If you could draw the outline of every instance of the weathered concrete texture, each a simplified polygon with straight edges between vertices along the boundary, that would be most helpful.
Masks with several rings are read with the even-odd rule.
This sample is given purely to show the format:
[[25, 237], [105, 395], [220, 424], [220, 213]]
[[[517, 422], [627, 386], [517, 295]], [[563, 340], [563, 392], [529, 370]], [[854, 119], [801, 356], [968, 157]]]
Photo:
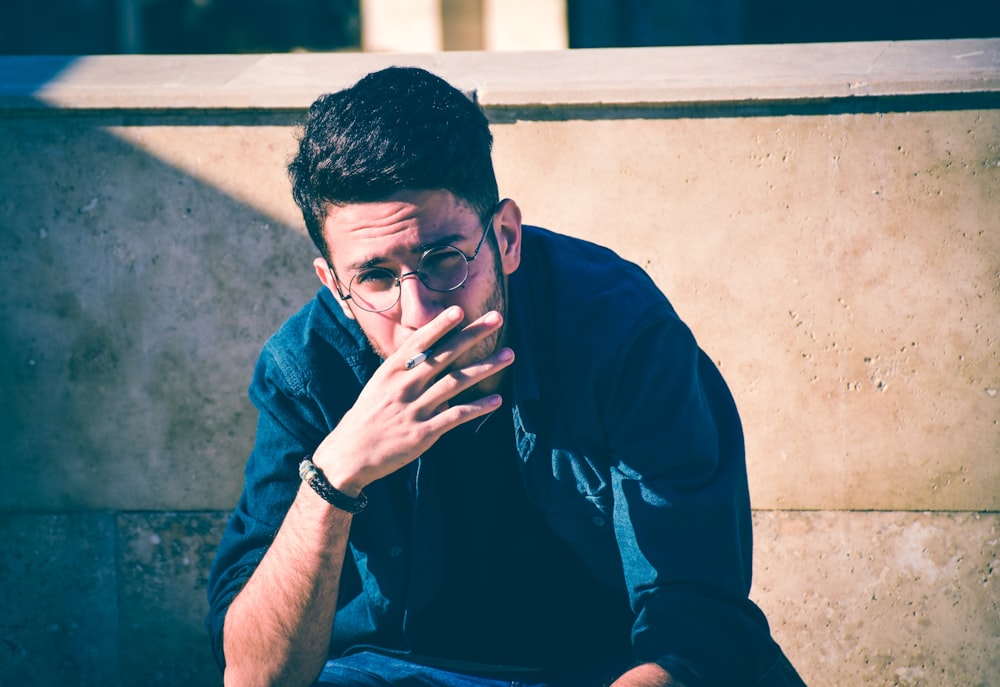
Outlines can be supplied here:
[[[744, 415], [754, 504], [759, 508], [996, 510], [1000, 504], [1000, 306], [1000, 115], [996, 110], [852, 115], [497, 123], [497, 167], [503, 193], [519, 200], [527, 220], [606, 243], [646, 267], [666, 291], [709, 353], [719, 362]], [[256, 414], [244, 397], [255, 357], [268, 334], [316, 290], [309, 262], [315, 254], [289, 195], [283, 166], [294, 146], [293, 127], [265, 119], [255, 125], [170, 126], [152, 115], [129, 124], [95, 117], [0, 120], [1, 187], [0, 300], [0, 461], [7, 462], [1, 509], [226, 509], [235, 503]], [[33, 466], [39, 457], [60, 468], [62, 481], [37, 480]]]
[[[106, 119], [44, 119], [36, 121], [0, 119], [0, 154], [8, 162], [0, 168], [0, 292], [0, 459], [6, 476], [0, 491], [0, 510], [144, 509], [185, 510], [233, 506], [241, 484], [240, 467], [252, 443], [256, 414], [245, 394], [259, 349], [273, 330], [316, 292], [310, 263], [315, 252], [308, 240], [237, 195], [256, 197], [257, 206], [280, 194], [291, 204], [282, 162], [293, 139], [289, 127], [169, 127], [176, 151], [162, 160], [146, 151], [163, 137], [164, 128], [136, 128], [126, 143]], [[40, 461], [58, 471], [60, 480], [37, 479]], [[203, 180], [207, 174], [223, 179], [215, 186]]]
[[204, 622], [207, 611], [206, 588], [208, 571], [229, 513], [138, 513], [118, 515], [120, 635], [120, 667], [123, 684], [167, 687], [177, 685], [212, 687], [221, 683], [221, 675], [211, 654]]
[[[688, 47], [411, 54], [312, 53], [259, 55], [154, 55], [23, 58], [0, 56], [0, 108], [35, 108], [161, 110], [232, 108], [247, 110], [307, 108], [318, 94], [348, 86], [369, 71], [401, 63], [428, 68], [471, 94], [485, 107], [593, 105], [602, 108], [633, 104], [798, 101], [876, 95], [1000, 92], [1000, 38], [987, 39], [775, 45], [692, 46]], [[513, 3], [489, 2], [483, 11], [511, 13]]]
[[185, 685], [211, 687], [221, 684], [221, 675], [212, 659], [203, 623], [207, 607], [204, 582], [228, 513], [169, 513], [123, 514], [95, 512], [54, 515], [0, 516], [0, 583], [5, 591], [0, 597], [0, 685], [111, 687]]
[[755, 575], [752, 595], [768, 615], [777, 638], [810, 687], [861, 685], [868, 687], [990, 687], [1000, 683], [1000, 514], [852, 513], [759, 512], [755, 514]]
[[754, 503], [759, 508], [993, 510], [1000, 506], [1000, 226], [1000, 110], [842, 115], [599, 121], [523, 121], [495, 126], [498, 173], [503, 193], [518, 200], [527, 220], [607, 244], [646, 268], [663, 288], [730, 383], [745, 422]]
[[0, 516], [0, 643], [0, 685], [15, 687], [23, 685], [51, 686], [114, 687], [120, 684], [117, 667], [119, 652], [119, 632], [117, 606], [118, 589], [115, 560], [115, 519], [113, 515], [99, 512], [64, 515]]

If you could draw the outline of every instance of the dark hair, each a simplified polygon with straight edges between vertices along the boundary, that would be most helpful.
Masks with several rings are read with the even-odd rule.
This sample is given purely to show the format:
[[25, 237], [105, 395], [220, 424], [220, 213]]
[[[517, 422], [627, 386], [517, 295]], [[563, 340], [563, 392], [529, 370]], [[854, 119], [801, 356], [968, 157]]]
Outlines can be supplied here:
[[393, 67], [369, 74], [349, 88], [319, 97], [310, 108], [297, 155], [288, 166], [295, 201], [301, 210], [311, 238], [326, 259], [330, 259], [321, 229], [329, 206], [383, 200], [401, 190], [446, 190], [485, 217], [498, 203], [498, 190], [491, 157], [492, 139], [486, 116], [473, 101], [442, 79], [420, 68]]

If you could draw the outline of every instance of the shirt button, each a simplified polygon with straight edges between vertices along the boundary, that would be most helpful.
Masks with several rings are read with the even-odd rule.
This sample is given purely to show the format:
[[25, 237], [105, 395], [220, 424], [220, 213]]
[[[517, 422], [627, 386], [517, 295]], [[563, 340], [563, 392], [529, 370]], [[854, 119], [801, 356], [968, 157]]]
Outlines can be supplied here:
[[592, 517], [593, 524], [598, 527], [603, 527], [605, 524], [605, 518], [599, 515]]
[[392, 547], [389, 552], [390, 556], [395, 557], [400, 556], [403, 552], [403, 548], [397, 545]]

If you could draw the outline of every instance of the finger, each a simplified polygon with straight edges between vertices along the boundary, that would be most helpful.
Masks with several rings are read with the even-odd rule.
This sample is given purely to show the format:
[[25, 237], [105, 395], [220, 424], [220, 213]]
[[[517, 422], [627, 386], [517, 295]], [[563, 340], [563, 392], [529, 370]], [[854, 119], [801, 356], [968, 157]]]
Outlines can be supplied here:
[[512, 364], [514, 359], [514, 352], [508, 348], [502, 348], [485, 359], [455, 370], [450, 371], [435, 382], [424, 394], [421, 402], [426, 409], [431, 409], [427, 415], [432, 416], [462, 393]]
[[491, 311], [459, 330], [454, 330], [437, 342], [432, 348], [417, 352], [412, 358], [411, 369], [421, 362], [432, 362], [439, 368], [446, 367], [455, 359], [460, 357], [488, 336], [495, 333], [503, 325], [503, 317], [495, 311]]
[[502, 397], [498, 394], [491, 394], [484, 397], [453, 406], [447, 406], [431, 418], [426, 421], [427, 429], [436, 435], [440, 435], [460, 425], [492, 412], [502, 405]]
[[432, 351], [433, 346], [440, 343], [464, 318], [464, 311], [458, 306], [451, 306], [438, 315], [428, 323], [415, 332], [404, 345], [392, 357], [402, 360], [401, 366], [406, 370], [410, 370], [426, 360]]

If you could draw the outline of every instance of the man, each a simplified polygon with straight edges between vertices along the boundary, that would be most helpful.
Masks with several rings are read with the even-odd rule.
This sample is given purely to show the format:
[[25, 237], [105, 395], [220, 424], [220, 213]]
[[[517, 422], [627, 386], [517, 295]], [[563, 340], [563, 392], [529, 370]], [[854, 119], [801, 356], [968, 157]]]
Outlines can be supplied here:
[[801, 685], [773, 641], [762, 613], [750, 602], [751, 530], [741, 427], [730, 393], [713, 365], [645, 273], [603, 248], [523, 224], [517, 204], [498, 197], [487, 119], [462, 93], [422, 69], [388, 68], [313, 103], [291, 174], [296, 201], [320, 253], [313, 266], [323, 288], [265, 344], [249, 392], [261, 415], [242, 496], [221, 543], [209, 580], [209, 630], [228, 685], [606, 685]]

